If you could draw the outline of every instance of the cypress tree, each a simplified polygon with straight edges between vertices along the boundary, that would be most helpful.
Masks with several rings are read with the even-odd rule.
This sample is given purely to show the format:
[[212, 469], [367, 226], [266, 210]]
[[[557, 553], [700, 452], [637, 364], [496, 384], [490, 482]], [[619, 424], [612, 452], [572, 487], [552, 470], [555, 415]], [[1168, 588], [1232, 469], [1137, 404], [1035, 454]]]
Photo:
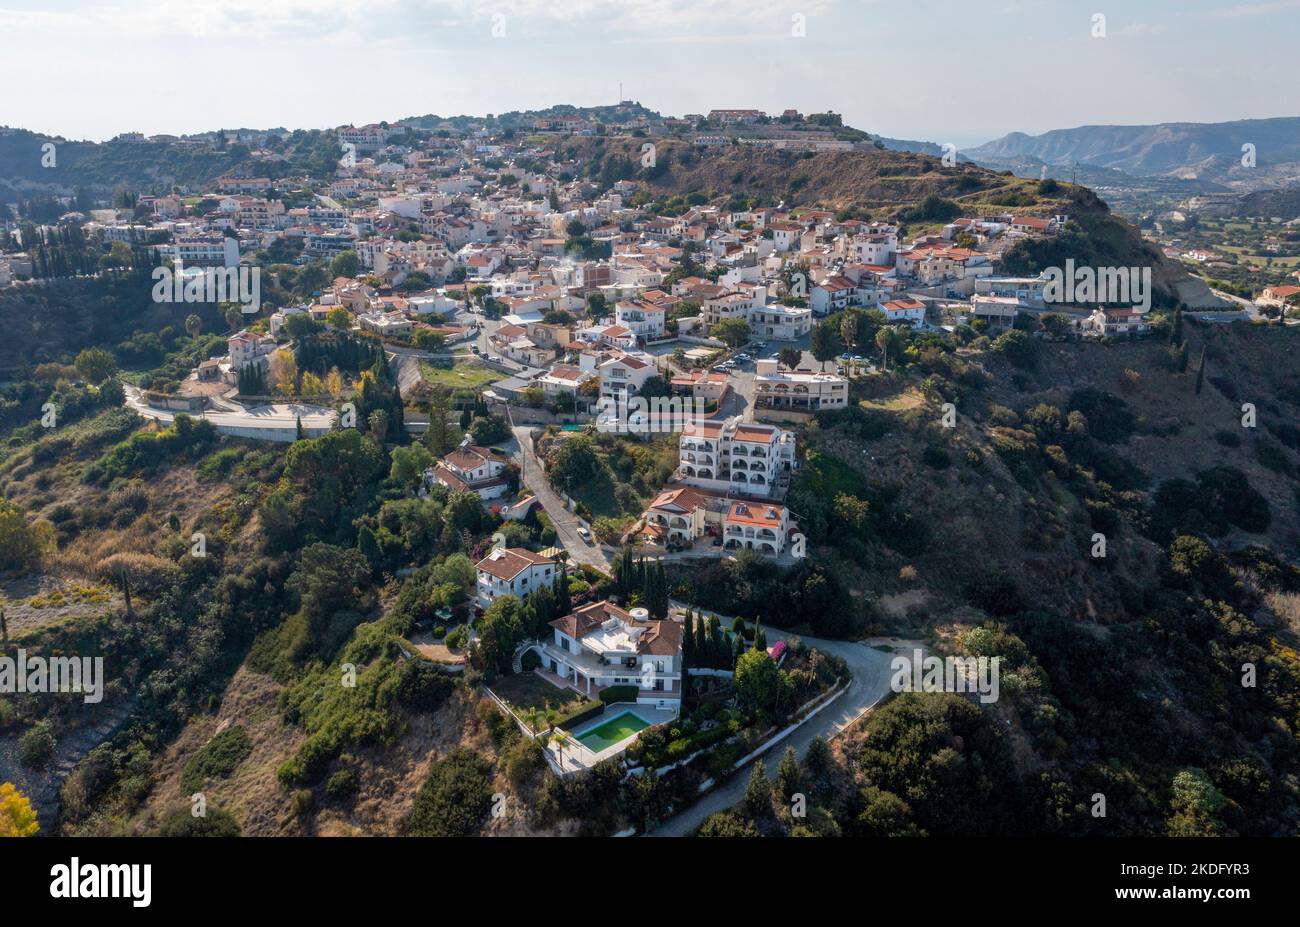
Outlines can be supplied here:
[[563, 617], [573, 612], [566, 566], [561, 566], [556, 586], [556, 607], [557, 617]]
[[1206, 347], [1203, 345], [1200, 358], [1197, 377], [1195, 385], [1195, 394], [1199, 396], [1201, 394], [1205, 372], [1206, 362]]

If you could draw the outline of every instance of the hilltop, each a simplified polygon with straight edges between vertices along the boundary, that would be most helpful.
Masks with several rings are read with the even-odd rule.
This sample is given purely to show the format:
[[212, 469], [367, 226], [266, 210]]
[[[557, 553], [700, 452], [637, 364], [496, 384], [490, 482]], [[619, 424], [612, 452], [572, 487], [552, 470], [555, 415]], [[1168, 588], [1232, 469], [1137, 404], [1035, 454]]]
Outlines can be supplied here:
[[[1112, 214], [1105, 202], [1087, 187], [1057, 183], [1046, 184], [962, 162], [949, 167], [932, 155], [870, 146], [845, 150], [798, 152], [739, 144], [702, 148], [677, 139], [591, 136], [567, 138], [556, 147], [557, 161], [576, 161], [578, 171], [603, 183], [629, 178], [645, 184], [653, 196], [683, 196], [697, 192], [739, 207], [745, 203], [827, 208], [843, 215], [902, 220], [911, 231], [939, 230], [945, 218], [925, 215], [924, 204], [952, 203], [953, 215], [986, 215], [1010, 212], [1044, 216], [1068, 214], [1079, 227], [1083, 238], [1069, 254], [1048, 247], [1012, 271], [1032, 274], [1072, 257], [1078, 262], [1114, 266], [1151, 266], [1157, 286], [1169, 303], [1180, 301], [1193, 307], [1218, 305], [1205, 284], [1146, 242], [1130, 223]], [[654, 166], [640, 167], [644, 145], [655, 145]]]

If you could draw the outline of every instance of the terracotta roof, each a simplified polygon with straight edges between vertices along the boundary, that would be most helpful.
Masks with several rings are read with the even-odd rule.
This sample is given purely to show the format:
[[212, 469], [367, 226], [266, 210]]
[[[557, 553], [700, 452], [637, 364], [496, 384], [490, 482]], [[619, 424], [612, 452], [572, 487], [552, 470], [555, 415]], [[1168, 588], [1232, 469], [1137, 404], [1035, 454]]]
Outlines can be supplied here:
[[531, 566], [556, 563], [553, 559], [544, 557], [522, 548], [503, 548], [494, 551], [476, 564], [476, 569], [503, 580], [511, 580]]
[[765, 503], [750, 503], [738, 501], [733, 502], [726, 517], [727, 521], [764, 527], [779, 528], [786, 509], [782, 506]]
[[616, 617], [628, 623], [635, 621], [630, 614], [607, 600], [585, 606], [570, 614], [549, 622], [550, 626], [558, 629], [570, 637], [578, 639], [612, 617]]
[[661, 509], [678, 512], [691, 512], [706, 505], [706, 496], [692, 489], [686, 488], [664, 491], [650, 504], [649, 509]]
[[504, 458], [481, 446], [470, 444], [458, 448], [445, 456], [444, 462], [465, 471], [471, 470], [489, 461], [504, 463], [508, 462]]
[[654, 619], [642, 620], [634, 619], [630, 613], [608, 601], [602, 601], [584, 607], [567, 616], [552, 621], [548, 624], [575, 639], [579, 639], [599, 627], [611, 618], [616, 618], [628, 627], [645, 629], [637, 643], [637, 654], [675, 656], [680, 652], [684, 627], [676, 621]]
[[778, 430], [774, 427], [748, 423], [740, 423], [735, 430], [735, 438], [742, 441], [753, 442], [769, 442]]

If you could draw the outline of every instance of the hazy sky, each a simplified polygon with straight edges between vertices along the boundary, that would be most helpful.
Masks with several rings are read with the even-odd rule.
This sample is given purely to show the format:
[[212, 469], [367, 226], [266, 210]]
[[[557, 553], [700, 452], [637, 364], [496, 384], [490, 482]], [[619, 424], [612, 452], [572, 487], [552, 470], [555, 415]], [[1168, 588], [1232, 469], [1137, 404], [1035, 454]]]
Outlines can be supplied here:
[[[0, 123], [77, 138], [105, 138], [127, 130], [180, 133], [226, 127], [324, 127], [425, 114], [482, 114], [568, 103], [590, 105], [628, 98], [670, 115], [727, 107], [840, 111], [850, 125], [888, 136], [972, 145], [1017, 130], [1033, 133], [1085, 124], [1225, 120], [1300, 114], [1300, 70], [1296, 66], [1300, 0], [718, 0], [0, 0]], [[1093, 38], [1095, 14], [1105, 13], [1105, 38]]]

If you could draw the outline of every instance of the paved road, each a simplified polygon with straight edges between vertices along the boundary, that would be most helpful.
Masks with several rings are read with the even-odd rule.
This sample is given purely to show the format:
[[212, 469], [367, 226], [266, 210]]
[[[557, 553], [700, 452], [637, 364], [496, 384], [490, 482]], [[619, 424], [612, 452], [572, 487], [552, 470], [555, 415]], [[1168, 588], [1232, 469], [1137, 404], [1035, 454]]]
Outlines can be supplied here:
[[[793, 746], [800, 760], [804, 757], [811, 742], [817, 735], [829, 740], [851, 725], [891, 692], [890, 654], [874, 649], [874, 645], [886, 644], [908, 653], [919, 643], [895, 638], [875, 638], [857, 642], [835, 641], [802, 636], [805, 643], [824, 652], [841, 657], [849, 666], [853, 678], [845, 692], [810, 720], [772, 748], [762, 757], [771, 776], [775, 771], [775, 764], [788, 745]], [[733, 807], [742, 800], [748, 776], [747, 767], [736, 771], [725, 784], [704, 796], [699, 802], [669, 820], [647, 836], [655, 837], [677, 837], [689, 835], [713, 814]], [[764, 628], [770, 642], [790, 636], [771, 628]]]
[[515, 455], [520, 459], [523, 472], [523, 482], [536, 496], [555, 526], [558, 538], [570, 555], [571, 560], [591, 566], [607, 574], [612, 574], [612, 567], [600, 544], [587, 544], [577, 533], [577, 528], [584, 523], [575, 515], [565, 508], [563, 500], [550, 485], [540, 461], [533, 450], [530, 435], [533, 426], [521, 425], [512, 428], [518, 447]]

